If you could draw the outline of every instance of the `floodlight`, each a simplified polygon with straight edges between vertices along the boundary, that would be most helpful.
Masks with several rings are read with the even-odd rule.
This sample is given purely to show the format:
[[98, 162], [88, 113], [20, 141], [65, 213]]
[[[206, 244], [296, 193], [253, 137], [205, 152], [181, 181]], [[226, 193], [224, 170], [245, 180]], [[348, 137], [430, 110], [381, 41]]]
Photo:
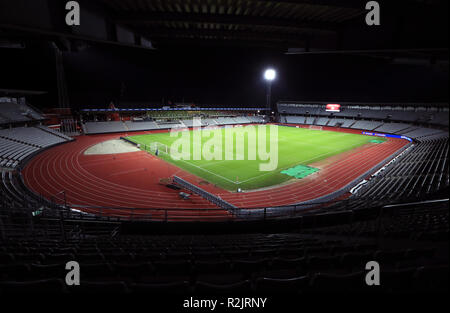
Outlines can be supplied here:
[[276, 77], [276, 71], [273, 69], [267, 69], [264, 74], [264, 78], [269, 81], [271, 81], [275, 79]]

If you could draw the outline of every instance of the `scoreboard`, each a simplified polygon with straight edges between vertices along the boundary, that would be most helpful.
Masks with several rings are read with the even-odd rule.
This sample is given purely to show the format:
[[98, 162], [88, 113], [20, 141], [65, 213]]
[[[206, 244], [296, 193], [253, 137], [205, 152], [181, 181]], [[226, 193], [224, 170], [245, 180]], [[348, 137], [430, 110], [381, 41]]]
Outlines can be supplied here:
[[340, 112], [341, 105], [339, 104], [327, 104], [326, 107], [326, 111], [329, 112]]

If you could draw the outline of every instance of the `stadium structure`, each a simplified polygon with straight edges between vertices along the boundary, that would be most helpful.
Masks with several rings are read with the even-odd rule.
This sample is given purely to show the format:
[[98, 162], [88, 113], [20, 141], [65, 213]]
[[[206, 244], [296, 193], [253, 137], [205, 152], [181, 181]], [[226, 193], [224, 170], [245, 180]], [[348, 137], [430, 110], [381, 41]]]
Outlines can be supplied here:
[[[287, 55], [309, 53], [310, 38], [322, 39], [321, 32], [353, 26], [366, 10], [353, 1], [322, 1], [318, 4], [307, 1], [241, 1], [233, 5], [215, 1], [189, 1], [183, 6], [175, 1], [126, 1], [93, 1], [88, 11], [112, 16], [117, 33], [101, 39], [101, 33], [89, 37], [85, 30], [69, 33], [63, 28], [36, 30], [29, 25], [0, 23], [6, 49], [28, 49], [11, 45], [16, 42], [27, 44], [39, 40], [51, 42], [56, 64], [57, 104], [46, 108], [36, 105], [48, 92], [0, 88], [0, 244], [0, 295], [13, 292], [88, 293], [143, 293], [154, 296], [172, 294], [180, 296], [178, 307], [182, 308], [184, 299], [191, 295], [240, 296], [269, 296], [331, 292], [365, 293], [448, 292], [448, 213], [449, 159], [448, 101], [333, 101], [326, 97], [313, 101], [276, 99], [272, 105], [269, 82], [265, 101], [257, 101], [257, 105], [223, 105], [189, 102], [126, 102], [121, 95], [117, 103], [69, 106], [69, 93], [64, 76], [63, 54], [80, 53], [91, 44], [155, 50], [148, 38], [155, 39], [163, 50], [192, 44], [228, 46], [245, 45], [284, 49], [306, 43], [307, 50], [287, 49]], [[320, 42], [318, 55], [343, 54], [371, 60], [402, 55], [438, 60], [448, 55], [448, 48], [385, 49], [381, 51], [322, 48]], [[372, 287], [366, 283], [368, 261], [377, 261], [381, 268], [381, 284]], [[66, 263], [76, 261], [82, 272], [80, 284], [68, 285]], [[174, 158], [176, 140], [184, 135], [190, 154], [198, 154], [198, 158]], [[410, 1], [416, 9], [437, 10], [443, 4], [439, 1]], [[220, 138], [215, 148], [195, 148], [196, 140]], [[261, 165], [273, 162], [274, 155], [265, 155], [275, 144], [277, 148], [276, 161], [270, 170], [261, 171]], [[241, 7], [245, 3], [257, 13], [250, 15]], [[124, 40], [129, 31], [133, 36], [132, 43]], [[302, 15], [317, 16], [315, 20], [302, 19]], [[304, 29], [300, 38], [292, 29]], [[203, 22], [217, 27], [202, 29]], [[207, 158], [218, 150], [218, 158]], [[265, 37], [259, 28], [269, 30]]]

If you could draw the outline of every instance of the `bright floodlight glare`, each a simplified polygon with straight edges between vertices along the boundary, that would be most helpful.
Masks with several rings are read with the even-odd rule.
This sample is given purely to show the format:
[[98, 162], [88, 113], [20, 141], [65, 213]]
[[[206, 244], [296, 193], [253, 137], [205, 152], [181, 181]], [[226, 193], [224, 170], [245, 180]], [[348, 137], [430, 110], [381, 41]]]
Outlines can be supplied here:
[[276, 71], [272, 69], [267, 69], [264, 74], [264, 78], [269, 81], [271, 81], [275, 79], [276, 75]]

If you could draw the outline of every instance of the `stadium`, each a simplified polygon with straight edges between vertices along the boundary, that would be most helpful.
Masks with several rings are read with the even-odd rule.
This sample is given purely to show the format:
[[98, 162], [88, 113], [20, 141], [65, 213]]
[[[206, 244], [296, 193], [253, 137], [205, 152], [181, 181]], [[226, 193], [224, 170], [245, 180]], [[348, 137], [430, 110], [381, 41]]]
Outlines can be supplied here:
[[[370, 9], [360, 1], [197, 1], [100, 1], [79, 1], [68, 6], [65, 1], [39, 0], [40, 8], [26, 2], [21, 16], [18, 1], [0, 3], [0, 47], [3, 77], [0, 86], [0, 210], [0, 295], [12, 293], [58, 293], [62, 294], [137, 293], [156, 297], [173, 296], [173, 306], [182, 311], [184, 301], [192, 296], [249, 297], [248, 307], [259, 307], [263, 295], [273, 309], [277, 300], [287, 296], [329, 293], [394, 294], [399, 293], [448, 292], [448, 238], [449, 138], [447, 10], [447, 1], [410, 1], [405, 13], [400, 15], [398, 6], [379, 1], [384, 18], [374, 34], [364, 18]], [[422, 32], [412, 35], [410, 29], [418, 29], [413, 16], [423, 11]], [[288, 299], [296, 305], [296, 296]]]

